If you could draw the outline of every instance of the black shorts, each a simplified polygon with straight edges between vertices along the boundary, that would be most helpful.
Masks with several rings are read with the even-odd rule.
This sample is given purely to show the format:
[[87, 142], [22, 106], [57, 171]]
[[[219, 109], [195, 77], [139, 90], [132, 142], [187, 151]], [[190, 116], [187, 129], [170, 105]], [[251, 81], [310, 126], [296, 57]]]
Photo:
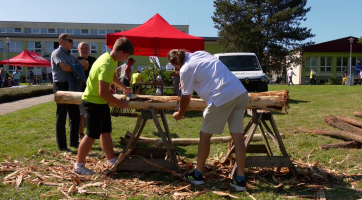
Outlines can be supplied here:
[[82, 103], [84, 107], [86, 115], [85, 120], [86, 120], [87, 136], [95, 139], [99, 139], [101, 134], [104, 133], [111, 133], [112, 131], [112, 125], [110, 111], [108, 104], [96, 104], [84, 101], [82, 101]]
[[130, 83], [128, 79], [126, 78], [122, 78], [121, 77], [120, 82], [126, 86], [126, 87], [130, 87]]

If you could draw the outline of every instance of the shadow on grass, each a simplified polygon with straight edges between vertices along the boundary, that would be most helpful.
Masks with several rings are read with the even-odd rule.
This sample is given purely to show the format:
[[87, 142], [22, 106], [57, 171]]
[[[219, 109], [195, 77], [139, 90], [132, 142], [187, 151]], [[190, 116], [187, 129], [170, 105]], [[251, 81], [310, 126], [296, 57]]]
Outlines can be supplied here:
[[289, 99], [289, 104], [294, 104], [305, 103], [309, 103], [310, 101], [297, 100]]

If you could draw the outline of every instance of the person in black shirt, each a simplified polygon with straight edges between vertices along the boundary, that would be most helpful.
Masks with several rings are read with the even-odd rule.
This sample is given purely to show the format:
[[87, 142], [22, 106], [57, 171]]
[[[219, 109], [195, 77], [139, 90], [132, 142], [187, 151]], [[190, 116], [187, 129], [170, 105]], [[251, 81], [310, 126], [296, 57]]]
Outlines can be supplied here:
[[[93, 64], [96, 60], [96, 58], [91, 56], [89, 56], [90, 49], [88, 43], [86, 42], [80, 42], [78, 46], [78, 49], [79, 55], [77, 58], [78, 60], [82, 60], [84, 59], [88, 61], [89, 65], [88, 69], [86, 70], [85, 71], [85, 75], [88, 80], [89, 73], [91, 69]], [[85, 111], [83, 105], [81, 105], [79, 106], [80, 110], [80, 119], [79, 132], [79, 136], [81, 140], [84, 136], [84, 119]], [[86, 85], [81, 85], [83, 93], [85, 91]]]

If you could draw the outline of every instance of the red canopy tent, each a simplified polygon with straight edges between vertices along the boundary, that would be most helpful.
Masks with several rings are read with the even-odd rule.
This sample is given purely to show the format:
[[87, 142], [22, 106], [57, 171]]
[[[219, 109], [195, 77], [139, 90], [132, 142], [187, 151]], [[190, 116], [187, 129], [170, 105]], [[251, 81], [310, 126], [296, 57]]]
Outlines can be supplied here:
[[134, 55], [147, 56], [152, 56], [167, 57], [167, 53], [172, 49], [184, 49], [189, 52], [194, 52], [200, 50], [204, 50], [204, 39], [202, 38], [189, 35], [177, 29], [172, 26], [157, 13], [153, 17], [143, 24], [137, 27], [127, 31], [107, 34], [106, 38], [107, 46], [112, 49], [115, 42], [118, 38], [123, 37], [127, 37], [131, 41], [133, 45], [135, 50]]
[[45, 59], [35, 52], [32, 52], [25, 50], [16, 56], [7, 60], [0, 61], [0, 64], [6, 65], [9, 62], [9, 65], [13, 66], [17, 66], [26, 67], [26, 66], [33, 67], [51, 67], [51, 62]]

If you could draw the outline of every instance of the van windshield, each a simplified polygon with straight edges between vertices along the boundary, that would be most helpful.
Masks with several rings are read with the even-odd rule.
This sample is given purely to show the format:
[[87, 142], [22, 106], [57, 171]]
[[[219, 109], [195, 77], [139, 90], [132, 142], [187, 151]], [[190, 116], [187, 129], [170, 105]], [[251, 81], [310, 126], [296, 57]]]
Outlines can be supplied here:
[[231, 71], [256, 71], [260, 70], [260, 67], [257, 59], [256, 56], [250, 55], [243, 55], [237, 56], [239, 55], [235, 55], [231, 56], [220, 56], [219, 59], [223, 64], [227, 66], [227, 68]]

